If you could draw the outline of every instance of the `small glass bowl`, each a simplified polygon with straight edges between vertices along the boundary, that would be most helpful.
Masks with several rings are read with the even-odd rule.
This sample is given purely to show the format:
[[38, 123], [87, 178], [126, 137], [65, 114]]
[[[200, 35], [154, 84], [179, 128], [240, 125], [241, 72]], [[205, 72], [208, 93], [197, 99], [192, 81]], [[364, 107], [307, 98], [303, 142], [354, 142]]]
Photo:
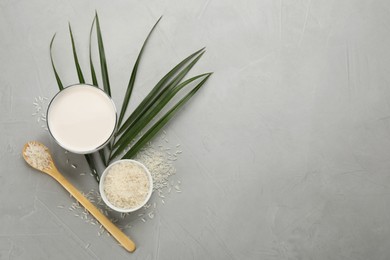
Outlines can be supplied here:
[[[136, 211], [141, 208], [147, 203], [150, 198], [152, 194], [153, 188], [153, 182], [151, 174], [145, 165], [137, 161], [129, 159], [123, 159], [115, 162], [109, 165], [104, 171], [100, 179], [99, 187], [99, 191], [101, 196], [103, 200], [106, 204], [108, 206], [112, 209], [118, 212], [124, 213], [128, 213]], [[146, 175], [147, 175], [149, 182], [149, 188], [148, 193], [144, 201], [138, 206], [137, 207], [128, 209], [120, 208], [114, 205], [108, 200], [104, 190], [104, 186], [105, 178], [112, 166], [119, 163], [124, 163], [122, 162], [126, 163], [129, 162], [137, 165], [144, 169]]]

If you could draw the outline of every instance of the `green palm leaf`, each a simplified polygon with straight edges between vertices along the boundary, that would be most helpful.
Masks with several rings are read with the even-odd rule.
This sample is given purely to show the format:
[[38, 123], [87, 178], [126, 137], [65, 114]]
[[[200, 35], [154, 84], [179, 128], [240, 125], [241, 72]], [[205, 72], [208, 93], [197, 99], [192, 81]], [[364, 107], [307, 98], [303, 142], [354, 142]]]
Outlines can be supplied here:
[[98, 87], [98, 84], [96, 75], [92, 59], [91, 41], [93, 28], [95, 21], [95, 16], [94, 18], [91, 27], [89, 37], [89, 58], [90, 66], [92, 81], [94, 86]]
[[79, 63], [75, 46], [73, 35], [70, 23], [69, 24], [69, 30], [72, 46], [74, 60], [77, 72], [77, 73], [79, 80], [80, 83], [84, 84], [85, 82], [81, 68]]
[[149, 110], [153, 105], [160, 102], [162, 96], [166, 93], [170, 91], [175, 88], [178, 84], [198, 61], [204, 53], [204, 51], [202, 51], [195, 59], [176, 75], [166, 87], [152, 99], [152, 101], [145, 108], [142, 114], [139, 114], [127, 128], [126, 130], [116, 143], [114, 144], [114, 148], [116, 148], [120, 145], [126, 145], [134, 138], [133, 133], [133, 129], [137, 124], [140, 120], [142, 124], [142, 118]]
[[204, 50], [204, 47], [189, 56], [182, 61], [166, 74], [156, 85], [152, 90], [144, 99], [138, 106], [116, 133], [118, 135], [124, 132], [133, 122], [135, 120], [147, 110], [156, 98], [161, 91], [166, 87], [168, 82], [178, 73], [178, 71], [194, 57], [200, 53]]
[[55, 38], [56, 34], [54, 34], [50, 43], [50, 57], [52, 66], [55, 76], [57, 83], [58, 86], [60, 91], [63, 89], [63, 85], [57, 72], [53, 61], [52, 54], [52, 48], [53, 42]]
[[158, 133], [161, 129], [176, 113], [196, 92], [200, 89], [210, 76], [211, 74], [207, 76], [200, 82], [200, 83], [185, 96], [173, 107], [157, 122], [140, 138], [122, 158], [123, 159], [127, 159], [131, 158], [136, 155], [137, 152], [148, 142]]
[[103, 86], [106, 93], [110, 96], [111, 96], [110, 84], [109, 79], [107, 65], [104, 48], [101, 30], [98, 15], [96, 11], [95, 16], [96, 21], [97, 37], [98, 45], [100, 61]]
[[142, 117], [142, 119], [138, 121], [139, 123], [129, 129], [122, 137], [125, 137], [119, 146], [110, 159], [114, 158], [118, 155], [124, 151], [129, 144], [153, 119], [167, 104], [179, 91], [185, 87], [190, 83], [200, 78], [205, 76], [209, 77], [212, 73], [206, 73], [191, 78], [178, 85], [168, 92], [164, 93], [158, 101], [153, 104], [152, 108], [145, 113]]
[[149, 33], [146, 38], [143, 44], [136, 61], [133, 68], [131, 75], [126, 92], [122, 105], [118, 122], [118, 125], [120, 125], [122, 121], [128, 106], [128, 105], [132, 92], [136, 78], [138, 67], [140, 61], [145, 47], [147, 43], [150, 36], [162, 17], [160, 17], [154, 25]]

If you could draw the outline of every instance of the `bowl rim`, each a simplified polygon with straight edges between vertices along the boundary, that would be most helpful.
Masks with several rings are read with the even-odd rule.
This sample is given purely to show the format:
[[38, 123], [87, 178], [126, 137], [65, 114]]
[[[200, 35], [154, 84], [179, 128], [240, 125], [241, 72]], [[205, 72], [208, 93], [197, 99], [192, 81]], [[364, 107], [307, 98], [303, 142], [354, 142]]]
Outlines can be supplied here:
[[[143, 207], [149, 200], [151, 197], [153, 190], [153, 180], [152, 176], [150, 172], [146, 166], [140, 162], [132, 159], [122, 159], [114, 162], [107, 166], [100, 178], [99, 187], [100, 196], [101, 196], [106, 205], [110, 207], [112, 209], [118, 212], [124, 213], [128, 213], [136, 211]], [[138, 206], [134, 208], [126, 209], [121, 208], [117, 207], [114, 205], [108, 200], [104, 191], [104, 186], [105, 178], [108, 173], [109, 169], [114, 165], [123, 162], [129, 162], [134, 163], [138, 165], [143, 168], [148, 178], [149, 182], [149, 188], [148, 193], [144, 201]]]
[[[116, 106], [113, 100], [106, 92], [99, 88], [95, 86], [90, 84], [80, 83], [76, 83], [63, 88], [63, 89], [57, 92], [50, 101], [47, 108], [46, 113], [46, 123], [48, 131], [50, 135], [55, 141], [55, 142], [63, 148], [73, 153], [80, 154], [87, 154], [95, 152], [101, 149], [111, 140], [115, 133], [117, 128], [118, 119], [118, 115]], [[49, 111], [51, 106], [53, 102], [56, 98], [58, 96], [65, 91], [66, 91], [70, 88], [74, 88], [72, 87], [88, 87], [99, 90], [100, 91], [110, 100], [114, 110], [115, 116], [115, 122], [114, 127], [111, 134], [104, 143], [93, 149], [89, 150], [81, 150], [83, 151], [73, 149], [65, 146], [55, 138], [50, 128], [49, 121]]]

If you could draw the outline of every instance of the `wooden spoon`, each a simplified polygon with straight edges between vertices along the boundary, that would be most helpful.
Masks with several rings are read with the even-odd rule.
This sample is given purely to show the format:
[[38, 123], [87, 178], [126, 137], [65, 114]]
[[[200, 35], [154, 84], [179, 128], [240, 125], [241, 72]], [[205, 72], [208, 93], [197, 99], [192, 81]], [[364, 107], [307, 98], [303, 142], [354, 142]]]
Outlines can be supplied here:
[[51, 176], [57, 181], [78, 201], [102, 224], [105, 228], [124, 248], [130, 252], [132, 252], [136, 249], [134, 242], [128, 237], [117, 227], [103, 214], [86, 198], [69, 182], [65, 179], [63, 175], [59, 172], [54, 163], [48, 148], [41, 143], [34, 141], [26, 143], [24, 146], [22, 154], [27, 163], [34, 168]]

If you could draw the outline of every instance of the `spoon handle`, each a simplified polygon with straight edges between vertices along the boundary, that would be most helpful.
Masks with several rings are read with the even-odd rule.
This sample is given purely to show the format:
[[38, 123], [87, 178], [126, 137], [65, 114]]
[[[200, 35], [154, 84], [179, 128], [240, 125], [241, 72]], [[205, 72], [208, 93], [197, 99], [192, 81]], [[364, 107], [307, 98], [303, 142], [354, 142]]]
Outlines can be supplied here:
[[130, 252], [134, 251], [136, 247], [133, 241], [128, 237], [116, 226], [103, 214], [86, 198], [68, 181], [64, 177], [57, 169], [53, 169], [52, 177], [58, 181], [66, 190], [96, 218], [104, 227], [123, 247]]

